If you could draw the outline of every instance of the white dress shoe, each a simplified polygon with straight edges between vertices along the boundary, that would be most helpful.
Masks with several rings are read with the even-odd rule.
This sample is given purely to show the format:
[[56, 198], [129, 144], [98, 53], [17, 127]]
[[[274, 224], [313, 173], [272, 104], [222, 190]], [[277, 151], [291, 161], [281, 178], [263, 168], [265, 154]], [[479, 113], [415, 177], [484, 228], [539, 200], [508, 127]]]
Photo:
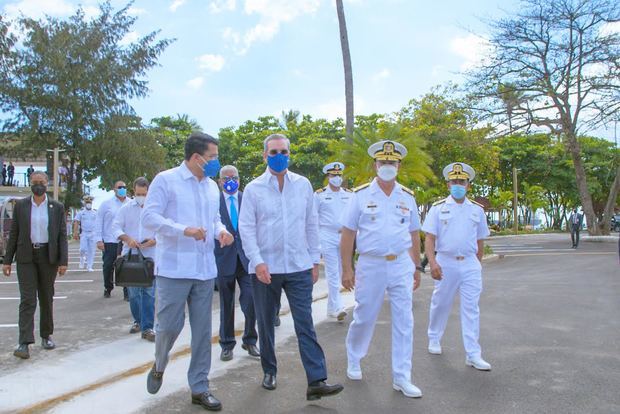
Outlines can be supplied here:
[[359, 363], [355, 364], [356, 363], [350, 363], [349, 361], [347, 368], [347, 377], [352, 380], [356, 380], [357, 381], [362, 380], [362, 372]]
[[437, 341], [430, 341], [428, 347], [428, 352], [431, 354], [438, 355], [442, 354], [442, 348], [439, 342]]
[[401, 392], [407, 397], [414, 398], [418, 398], [422, 397], [422, 393], [420, 389], [413, 384], [408, 381], [397, 381], [393, 383], [393, 388], [397, 391]]
[[467, 366], [470, 366], [475, 368], [479, 370], [488, 371], [492, 370], [491, 369], [491, 365], [480, 357], [474, 357], [470, 358], [468, 357], [465, 362]]
[[88, 268], [87, 272], [88, 271], [89, 272], [93, 272], [94, 270], [92, 267]]

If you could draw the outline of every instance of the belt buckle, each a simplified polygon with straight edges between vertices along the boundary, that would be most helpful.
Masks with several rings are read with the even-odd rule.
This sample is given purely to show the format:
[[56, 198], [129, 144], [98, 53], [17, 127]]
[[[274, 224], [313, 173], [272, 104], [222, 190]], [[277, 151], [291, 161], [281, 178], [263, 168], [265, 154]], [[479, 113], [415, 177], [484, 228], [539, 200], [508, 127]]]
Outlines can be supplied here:
[[41, 246], [40, 243], [33, 243], [32, 245], [33, 249], [40, 249]]
[[465, 257], [463, 256], [456, 256], [456, 260], [459, 261], [461, 261], [465, 259]]
[[392, 254], [388, 255], [386, 255], [385, 258], [387, 261], [392, 261], [397, 260], [395, 259], [399, 256]]

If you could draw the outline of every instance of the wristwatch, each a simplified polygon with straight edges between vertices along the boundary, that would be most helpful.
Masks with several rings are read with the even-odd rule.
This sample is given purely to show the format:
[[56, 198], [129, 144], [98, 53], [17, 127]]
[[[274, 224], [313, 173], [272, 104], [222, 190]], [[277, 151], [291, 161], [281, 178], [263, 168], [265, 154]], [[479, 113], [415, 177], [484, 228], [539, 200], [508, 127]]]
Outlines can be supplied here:
[[417, 265], [416, 267], [416, 271], [417, 270], [421, 272], [424, 273], [424, 267], [423, 267], [419, 265]]

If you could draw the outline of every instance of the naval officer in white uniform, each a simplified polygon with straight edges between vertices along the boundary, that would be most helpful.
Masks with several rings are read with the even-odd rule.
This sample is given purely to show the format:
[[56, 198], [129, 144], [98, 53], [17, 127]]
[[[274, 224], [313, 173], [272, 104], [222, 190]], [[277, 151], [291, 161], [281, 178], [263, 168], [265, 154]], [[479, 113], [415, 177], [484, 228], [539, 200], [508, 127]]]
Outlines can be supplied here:
[[441, 342], [456, 292], [460, 291], [460, 312], [462, 335], [466, 356], [466, 364], [480, 370], [490, 371], [491, 365], [482, 358], [479, 342], [479, 300], [482, 289], [481, 264], [484, 248], [484, 239], [490, 235], [485, 214], [481, 205], [472, 201], [465, 196], [475, 176], [474, 168], [464, 163], [456, 162], [445, 167], [443, 171], [451, 195], [434, 204], [426, 217], [422, 230], [426, 233], [425, 248], [435, 286], [431, 301], [428, 331], [429, 345], [428, 349], [431, 354], [442, 354]]
[[[390, 299], [392, 322], [392, 364], [393, 388], [408, 397], [422, 397], [422, 392], [412, 382], [413, 324], [412, 293], [420, 284], [420, 224], [418, 210], [413, 192], [395, 181], [402, 159], [408, 152], [403, 145], [393, 141], [381, 141], [370, 146], [368, 152], [373, 159], [377, 176], [373, 181], [354, 190], [354, 196], [342, 218], [341, 253], [343, 268], [342, 281], [345, 288], [350, 289], [354, 287], [356, 304], [346, 340], [348, 364], [347, 375], [352, 380], [362, 380], [361, 360], [367, 354], [377, 317], [382, 307], [386, 290]], [[352, 257], [355, 240], [359, 257], [355, 271], [352, 266]]]
[[327, 186], [315, 192], [314, 201], [319, 219], [320, 251], [324, 261], [326, 278], [328, 285], [328, 300], [327, 309], [328, 317], [333, 318], [340, 322], [348, 315], [343, 306], [340, 292], [341, 286], [341, 264], [339, 248], [341, 229], [340, 217], [352, 197], [352, 190], [342, 188], [344, 164], [340, 162], [333, 162], [323, 166], [323, 172], [329, 181]]

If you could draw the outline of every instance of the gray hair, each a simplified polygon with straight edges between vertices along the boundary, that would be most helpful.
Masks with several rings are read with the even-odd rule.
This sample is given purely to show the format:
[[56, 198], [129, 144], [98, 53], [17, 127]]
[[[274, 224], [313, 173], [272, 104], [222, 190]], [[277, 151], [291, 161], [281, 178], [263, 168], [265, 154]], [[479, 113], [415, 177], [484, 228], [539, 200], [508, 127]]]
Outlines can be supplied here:
[[264, 143], [264, 151], [266, 152], [268, 148], [268, 144], [270, 141], [277, 140], [285, 140], [287, 145], [287, 147], [290, 151], [290, 141], [285, 135], [276, 133], [277, 134], [272, 134], [265, 138]]
[[232, 171], [234, 172], [235, 176], [240, 176], [236, 167], [232, 165], [225, 165], [220, 169], [220, 173], [219, 174], [220, 178], [223, 178], [227, 172]]
[[35, 170], [35, 171], [31, 173], [30, 178], [31, 176], [31, 180], [35, 175], [39, 175], [45, 177], [46, 181], [50, 182], [49, 181], [49, 177], [47, 173], [41, 170]]
[[149, 180], [144, 177], [139, 177], [134, 180], [133, 185], [134, 189], [136, 187], [148, 188], [149, 186]]

